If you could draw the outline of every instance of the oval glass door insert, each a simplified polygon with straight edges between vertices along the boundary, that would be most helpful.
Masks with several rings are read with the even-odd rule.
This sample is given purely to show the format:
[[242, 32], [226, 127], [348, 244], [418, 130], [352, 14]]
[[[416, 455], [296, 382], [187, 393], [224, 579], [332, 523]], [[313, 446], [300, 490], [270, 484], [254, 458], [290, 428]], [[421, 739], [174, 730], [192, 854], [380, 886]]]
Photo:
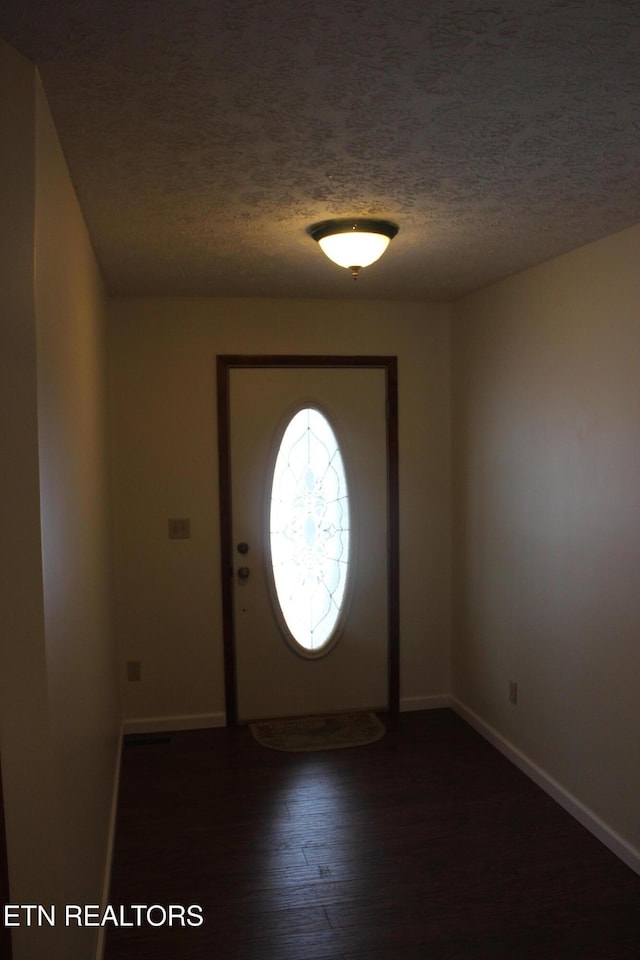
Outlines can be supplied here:
[[328, 651], [337, 639], [349, 576], [349, 495], [341, 451], [334, 431], [326, 416], [317, 408], [308, 406], [296, 412], [285, 429], [276, 459], [271, 490], [269, 539], [274, 586], [282, 620], [299, 653], [308, 656], [316, 656]]

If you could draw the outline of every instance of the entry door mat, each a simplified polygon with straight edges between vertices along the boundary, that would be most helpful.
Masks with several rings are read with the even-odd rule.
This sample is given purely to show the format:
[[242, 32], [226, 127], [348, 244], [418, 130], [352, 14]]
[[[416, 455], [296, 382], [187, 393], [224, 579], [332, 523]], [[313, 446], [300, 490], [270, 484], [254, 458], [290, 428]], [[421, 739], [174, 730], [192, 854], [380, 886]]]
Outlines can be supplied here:
[[290, 752], [298, 752], [340, 749], [368, 745], [375, 742], [383, 737], [386, 731], [382, 722], [374, 712], [356, 712], [352, 713], [263, 721], [250, 724], [250, 728], [256, 740], [262, 745], [271, 749]]

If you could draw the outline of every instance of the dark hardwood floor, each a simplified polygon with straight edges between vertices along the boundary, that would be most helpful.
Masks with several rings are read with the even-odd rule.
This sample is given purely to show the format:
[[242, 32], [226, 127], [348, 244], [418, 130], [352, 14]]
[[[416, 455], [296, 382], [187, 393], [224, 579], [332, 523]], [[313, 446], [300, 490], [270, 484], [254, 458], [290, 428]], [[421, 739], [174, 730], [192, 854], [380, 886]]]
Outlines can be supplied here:
[[640, 955], [640, 879], [450, 710], [399, 715], [381, 741], [363, 748], [308, 754], [278, 753], [257, 745], [247, 728], [177, 733], [166, 739], [124, 747], [111, 904], [201, 905], [205, 922], [199, 927], [109, 927], [105, 960], [464, 960], [637, 960]]
[[[2, 779], [0, 773], [0, 906], [10, 902], [9, 895], [9, 887], [4, 813], [4, 806], [2, 788]], [[10, 931], [0, 919], [0, 957], [4, 960], [11, 960], [12, 951]]]

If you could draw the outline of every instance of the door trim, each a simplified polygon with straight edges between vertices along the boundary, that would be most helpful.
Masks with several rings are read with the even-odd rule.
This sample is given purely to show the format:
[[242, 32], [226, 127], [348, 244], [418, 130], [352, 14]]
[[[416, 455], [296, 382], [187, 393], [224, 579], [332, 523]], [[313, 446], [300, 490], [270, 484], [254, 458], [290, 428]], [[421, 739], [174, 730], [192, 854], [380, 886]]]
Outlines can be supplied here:
[[233, 556], [230, 407], [230, 370], [241, 368], [358, 368], [383, 369], [385, 373], [387, 466], [388, 594], [388, 709], [391, 714], [399, 713], [400, 676], [399, 639], [400, 608], [399, 541], [398, 397], [397, 356], [275, 355], [216, 355], [219, 476], [219, 495], [222, 607], [226, 722], [229, 727], [237, 725], [237, 691], [233, 597], [233, 567], [229, 560]]

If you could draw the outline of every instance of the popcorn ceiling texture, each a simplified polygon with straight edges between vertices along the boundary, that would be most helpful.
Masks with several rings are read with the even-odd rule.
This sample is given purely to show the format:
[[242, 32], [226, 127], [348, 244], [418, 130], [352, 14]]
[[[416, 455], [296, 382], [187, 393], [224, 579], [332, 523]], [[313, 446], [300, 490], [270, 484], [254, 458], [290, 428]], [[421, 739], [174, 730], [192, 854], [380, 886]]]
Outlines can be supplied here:
[[[484, 4], [462, 0], [140, 0], [5, 0], [0, 8], [0, 35], [37, 63], [108, 290], [117, 295], [291, 296], [450, 299], [506, 275], [640, 221], [640, 3], [633, 0], [488, 0]], [[315, 220], [346, 215], [388, 217], [402, 228], [384, 258], [356, 281], [326, 259], [304, 230]]]

